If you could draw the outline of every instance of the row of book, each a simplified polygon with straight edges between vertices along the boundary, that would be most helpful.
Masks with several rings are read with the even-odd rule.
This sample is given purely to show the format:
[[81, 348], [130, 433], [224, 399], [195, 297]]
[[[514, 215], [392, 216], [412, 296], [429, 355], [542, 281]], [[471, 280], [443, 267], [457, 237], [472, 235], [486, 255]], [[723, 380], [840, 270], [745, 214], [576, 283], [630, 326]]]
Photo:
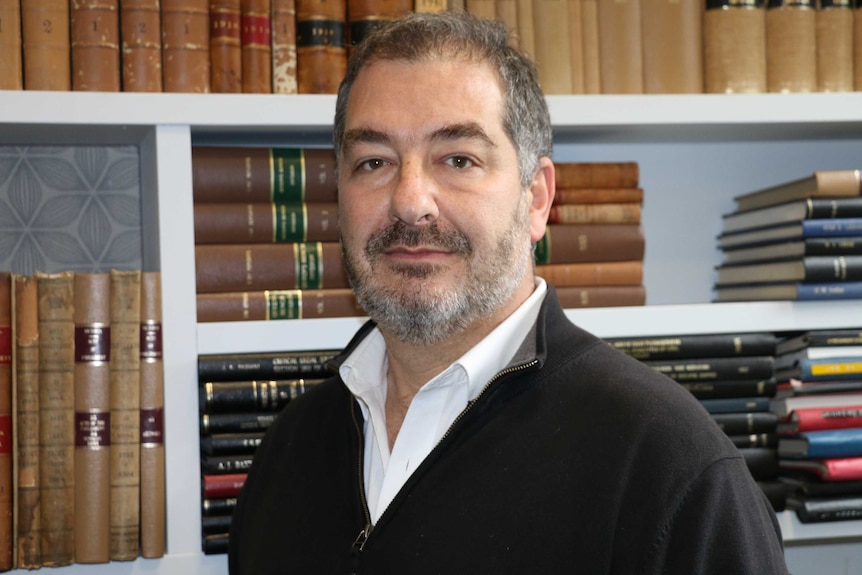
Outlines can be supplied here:
[[31, 276], [0, 271], [0, 570], [133, 560], [139, 556], [160, 558], [165, 552], [165, 498], [160, 276], [155, 272], [113, 270], [105, 273], [37, 272]]

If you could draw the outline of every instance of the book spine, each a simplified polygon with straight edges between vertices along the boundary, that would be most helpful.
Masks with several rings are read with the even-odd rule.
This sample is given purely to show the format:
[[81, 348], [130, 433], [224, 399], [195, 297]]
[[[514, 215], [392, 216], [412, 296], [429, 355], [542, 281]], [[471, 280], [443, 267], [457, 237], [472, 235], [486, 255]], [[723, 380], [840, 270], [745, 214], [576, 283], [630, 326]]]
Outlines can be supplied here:
[[637, 203], [616, 204], [604, 203], [602, 204], [587, 204], [583, 205], [571, 204], [560, 204], [552, 205], [549, 213], [548, 224], [579, 224], [592, 223], [615, 224], [639, 224], [641, 220], [641, 206]]
[[535, 63], [535, 29], [534, 6], [533, 0], [516, 0], [518, 27], [519, 48], [523, 52]]
[[203, 517], [232, 515], [233, 511], [236, 507], [237, 499], [236, 497], [229, 497], [225, 498], [212, 498], [203, 500], [201, 512]]
[[120, 90], [120, 51], [119, 6], [118, 0], [71, 0], [71, 27], [72, 89], [78, 91], [97, 91], [116, 92]]
[[316, 0], [296, 0], [297, 44], [297, 67], [298, 91], [302, 94], [335, 94], [346, 72], [347, 58], [346, 35], [346, 0], [334, 0], [323, 3]]
[[852, 282], [818, 283], [803, 283], [797, 284], [797, 300], [802, 301], [831, 300], [856, 299], [862, 298], [862, 282]]
[[204, 474], [202, 477], [202, 496], [207, 499], [237, 497], [247, 477], [247, 473], [234, 473], [230, 474]]
[[676, 335], [657, 337], [611, 338], [606, 340], [611, 346], [639, 360], [653, 360], [683, 358], [736, 357], [743, 356], [767, 356], [775, 354], [776, 336], [770, 333], [749, 333], [731, 334], [708, 334]]
[[643, 0], [642, 15], [644, 92], [650, 94], [663, 94], [702, 93], [704, 89], [702, 52], [703, 40], [703, 18], [704, 4], [703, 0]]
[[763, 380], [771, 378], [774, 373], [774, 358], [770, 356], [751, 356], [747, 357], [728, 357], [660, 360], [644, 360], [645, 364], [679, 382], [704, 381], [718, 382], [732, 380]]
[[260, 444], [265, 432], [245, 432], [243, 433], [233, 433], [202, 436], [200, 439], [201, 454], [208, 456], [252, 455]]
[[412, 0], [351, 0], [346, 4], [348, 29], [347, 36], [351, 47], [358, 44], [375, 28], [386, 22], [403, 16], [412, 11], [413, 5]]
[[679, 381], [680, 385], [698, 399], [753, 397], [771, 397], [775, 396], [777, 385], [774, 379], [764, 380], [737, 380], [709, 381]]
[[321, 382], [321, 379], [291, 379], [285, 380], [222, 381], [206, 382], [200, 387], [200, 410], [207, 414], [242, 413], [242, 412], [279, 411], [289, 402]]
[[862, 405], [855, 406], [796, 409], [789, 418], [796, 423], [796, 431], [800, 432], [833, 429], [857, 428], [862, 427]]
[[23, 70], [21, 16], [21, 2], [14, 1], [10, 2], [0, 3], [0, 90], [23, 90]]
[[600, 56], [598, 0], [581, 0], [581, 15], [583, 56], [584, 94], [601, 94], [601, 67]]
[[751, 397], [749, 398], [727, 398], [705, 399], [699, 400], [702, 406], [711, 414], [734, 413], [746, 413], [765, 412], [769, 411], [770, 402], [770, 398], [766, 397]]
[[556, 205], [585, 204], [600, 204], [635, 203], [642, 204], [644, 197], [643, 188], [632, 187], [630, 188], [557, 188], [553, 202]]
[[641, 0], [598, 0], [599, 48], [601, 94], [640, 94], [644, 92], [643, 75], [643, 60], [641, 14]]
[[222, 515], [220, 516], [211, 516], [202, 518], [202, 532], [206, 535], [214, 535], [219, 534], [228, 535], [231, 521], [231, 515]]
[[146, 558], [162, 557], [165, 553], [166, 537], [166, 502], [164, 424], [164, 381], [162, 347], [161, 281], [159, 272], [142, 272], [141, 279], [139, 348], [140, 352], [140, 476], [141, 480], [140, 497], [141, 504], [140, 533], [141, 555]]
[[753, 413], [725, 413], [715, 414], [711, 416], [722, 431], [729, 435], [734, 434], [769, 433], [773, 433], [777, 431], [777, 417], [774, 413], [768, 412], [755, 412]]
[[757, 447], [746, 447], [742, 448], [738, 447], [737, 449], [742, 456], [752, 476], [756, 481], [760, 481], [774, 479], [778, 476], [778, 457], [775, 448]]
[[855, 4], [853, 10], [853, 57], [854, 89], [858, 91], [862, 89], [862, 2], [855, 0]]
[[21, 0], [23, 73], [24, 77], [24, 90], [34, 90], [71, 91], [70, 0]]
[[241, 40], [241, 11], [240, 0], [209, 0], [210, 20], [210, 45], [211, 89], [212, 93], [242, 93], [243, 70], [242, 66], [243, 54]]
[[272, 93], [272, 51], [271, 28], [271, 0], [241, 0], [242, 91], [246, 93]]
[[834, 358], [814, 359], [804, 358], [800, 360], [798, 365], [801, 372], [800, 378], [804, 381], [852, 380], [862, 378], [862, 358], [856, 357], [844, 357], [842, 358]]
[[777, 434], [771, 433], [756, 433], [754, 434], [730, 435], [728, 436], [732, 443], [738, 448], [769, 448], [774, 449], [778, 443], [778, 438]]
[[120, 18], [122, 77], [122, 90], [126, 92], [163, 92], [162, 71], [161, 10], [160, 0], [122, 0], [120, 4]]
[[74, 339], [75, 361], [74, 376], [75, 418], [75, 455], [74, 459], [75, 481], [74, 517], [75, 521], [75, 563], [107, 563], [110, 559], [110, 472], [111, 450], [110, 377], [111, 323], [110, 308], [111, 290], [110, 275], [106, 273], [75, 274], [74, 299]]
[[824, 477], [831, 481], [854, 480], [862, 478], [862, 457], [843, 457], [839, 458], [830, 458], [822, 461], [826, 468], [826, 472]]
[[845, 237], [847, 238], [809, 238], [804, 241], [804, 256], [833, 255], [862, 255], [862, 238]]
[[573, 93], [571, 50], [571, 36], [568, 0], [533, 0], [534, 51], [539, 80], [545, 93], [551, 95], [564, 95]]
[[552, 224], [547, 226], [546, 234], [535, 246], [536, 264], [596, 262], [612, 261], [643, 260], [645, 244], [642, 228], [638, 225], [632, 224]]
[[811, 198], [806, 201], [806, 219], [813, 219], [862, 218], [862, 197], [847, 197], [845, 198]]
[[766, 18], [767, 90], [771, 92], [809, 92], [817, 89], [816, 50], [816, 12], [812, 0], [768, 0]]
[[707, 0], [704, 18], [704, 71], [705, 91], [709, 93], [763, 93], [767, 88], [766, 25], [766, 11], [762, 0]]
[[0, 272], [0, 570], [7, 571], [14, 567], [13, 558], [14, 527], [13, 520], [13, 493], [15, 484], [13, 472], [13, 448], [14, 444], [13, 423], [13, 312], [14, 301], [13, 275], [9, 272]]
[[278, 412], [246, 412], [242, 413], [206, 414], [201, 414], [200, 429], [201, 435], [221, 433], [229, 433], [255, 431], [263, 431], [269, 428], [274, 421]]
[[862, 280], [862, 256], [839, 256], [835, 257], [825, 256], [811, 256], [803, 259], [805, 274], [805, 281], [822, 282], [837, 282]]
[[202, 549], [205, 555], [219, 555], [228, 553], [228, 544], [229, 534], [208, 534], [203, 537], [202, 542]]
[[550, 284], [558, 288], [566, 286], [639, 285], [643, 282], [643, 263], [639, 261], [625, 261], [623, 262], [606, 262], [559, 264], [545, 264], [536, 266], [536, 275], [542, 277]]
[[829, 237], [852, 236], [862, 236], [862, 217], [858, 218], [845, 218], [823, 219], [803, 220], [801, 223], [803, 237]]
[[209, 0], [162, 0], [162, 8], [163, 88], [165, 92], [181, 92], [204, 93], [210, 92], [209, 16]]
[[571, 62], [572, 94], [585, 94], [584, 44], [583, 5], [583, 0], [568, 0], [568, 7], [570, 38], [569, 45], [569, 57]]
[[297, 75], [296, 26], [296, 19], [295, 0], [272, 0], [272, 60], [273, 92], [279, 94], [298, 94]]
[[555, 170], [556, 186], [561, 189], [584, 188], [637, 188], [639, 184], [639, 164], [635, 162], [624, 162], [554, 162]]
[[75, 550], [74, 515], [75, 481], [74, 470], [74, 369], [75, 365], [74, 332], [74, 272], [51, 274], [37, 272], [38, 294], [39, 334], [40, 478], [41, 542], [42, 566], [63, 566], [73, 563]]
[[198, 357], [198, 376], [200, 381], [225, 381], [248, 380], [259, 378], [301, 378], [319, 378], [328, 376], [327, 363], [336, 356], [336, 351], [321, 351], [319, 352], [287, 352], [267, 354], [227, 354], [203, 355]]
[[597, 307], [638, 306], [646, 304], [646, 294], [643, 286], [563, 286], [555, 288], [562, 307], [567, 309]]
[[466, 11], [469, 13], [482, 18], [492, 19], [496, 19], [496, 4], [495, 0], [466, 0], [465, 5]]
[[194, 206], [194, 236], [196, 244], [263, 243], [281, 243], [319, 241], [338, 242], [337, 217], [337, 203], [289, 203], [261, 202], [251, 203], [227, 202], [225, 203], [199, 203]]
[[821, 0], [816, 10], [816, 50], [817, 90], [823, 92], [842, 92], [854, 90], [854, 63], [853, 58], [854, 30], [854, 18], [851, 0]]
[[200, 293], [196, 295], [197, 313], [197, 321], [201, 323], [210, 322], [239, 321], [262, 321], [319, 318], [363, 316], [365, 312], [359, 305], [352, 290], [344, 288], [340, 289], [306, 290], [268, 290], [253, 292]]

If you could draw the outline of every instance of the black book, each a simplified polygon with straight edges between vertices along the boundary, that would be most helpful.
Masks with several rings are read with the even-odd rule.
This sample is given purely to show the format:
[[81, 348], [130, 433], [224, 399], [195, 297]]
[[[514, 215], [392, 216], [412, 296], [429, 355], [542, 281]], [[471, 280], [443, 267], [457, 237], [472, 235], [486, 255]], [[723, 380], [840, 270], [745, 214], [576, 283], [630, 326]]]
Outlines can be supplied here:
[[199, 392], [200, 412], [206, 414], [214, 414], [269, 411], [279, 411], [289, 402], [324, 380], [318, 379], [288, 379], [286, 380], [263, 380], [207, 382], [201, 385]]
[[807, 238], [800, 240], [733, 249], [727, 249], [722, 252], [722, 264], [727, 265], [745, 264], [763, 261], [773, 261], [789, 259], [796, 259], [807, 256], [833, 256], [862, 255], [862, 237], [835, 237], [833, 238]]
[[822, 497], [807, 497], [791, 494], [787, 498], [787, 509], [795, 511], [800, 523], [813, 523], [862, 519], [862, 494], [842, 496]]
[[680, 385], [699, 399], [750, 397], [773, 397], [777, 389], [777, 382], [773, 379], [765, 380], [744, 380], [680, 382]]
[[679, 382], [719, 381], [734, 380], [764, 380], [772, 378], [774, 360], [772, 356], [754, 356], [746, 357], [696, 358], [691, 359], [661, 360], [651, 360], [642, 362], [671, 378]]
[[722, 225], [722, 234], [728, 234], [751, 229], [768, 227], [811, 219], [850, 218], [862, 216], [862, 197], [846, 197], [842, 198], [809, 198], [751, 210], [739, 210], [723, 216]]
[[604, 340], [612, 346], [638, 360], [659, 360], [693, 358], [705, 358], [747, 356], [774, 356], [777, 338], [773, 333], [731, 333], [729, 334], [701, 334], [642, 337], [608, 338]]
[[707, 399], [699, 400], [702, 406], [711, 414], [739, 413], [768, 412], [770, 408], [770, 397], [749, 397], [747, 398], [727, 398]]
[[756, 481], [772, 480], [777, 479], [779, 467], [777, 451], [773, 448], [759, 447], [743, 447], [737, 449], [741, 453], [752, 476]]
[[211, 535], [226, 534], [229, 532], [232, 515], [223, 515], [221, 516], [208, 516], [202, 517], [202, 531], [204, 535]]
[[244, 455], [253, 454], [259, 445], [264, 435], [264, 432], [252, 432], [248, 433], [219, 434], [200, 437], [200, 445], [201, 453], [205, 455]]
[[724, 265], [717, 267], [717, 286], [723, 286], [765, 283], [796, 282], [853, 282], [862, 280], [862, 256], [811, 256], [792, 260], [735, 265]]
[[202, 550], [206, 555], [225, 554], [228, 552], [228, 533], [216, 534], [204, 535], [202, 539]]
[[858, 329], [840, 329], [838, 330], [814, 330], [791, 336], [779, 340], [776, 345], [776, 355], [786, 354], [811, 347], [830, 347], [857, 346], [862, 345], [862, 330]]
[[243, 472], [247, 472], [250, 468], [253, 461], [253, 453], [249, 454], [223, 455], [206, 455], [201, 457], [201, 471], [205, 474], [219, 474]]
[[712, 418], [727, 435], [737, 435], [759, 433], [770, 433], [777, 432], [778, 426], [778, 418], [775, 413], [767, 412], [750, 412], [748, 413], [717, 413], [712, 415]]
[[325, 351], [287, 352], [236, 354], [218, 354], [202, 355], [198, 357], [198, 377], [200, 382], [217, 381], [233, 381], [257, 379], [294, 378], [323, 378], [333, 374], [326, 364], [340, 352], [334, 350]]
[[740, 434], [728, 435], [729, 438], [737, 448], [753, 448], [757, 447], [776, 448], [778, 444], [778, 437], [777, 433], [756, 433], [754, 434]]
[[237, 497], [229, 497], [227, 498], [207, 498], [203, 499], [201, 508], [202, 516], [208, 516], [229, 515], [233, 513], [237, 503]]
[[267, 412], [231, 413], [209, 414], [205, 413], [201, 415], [200, 430], [201, 435], [224, 433], [228, 433], [262, 431], [266, 430], [274, 421], [280, 412], [276, 411], [271, 411]]
[[832, 481], [825, 481], [811, 473], [782, 469], [779, 479], [785, 485], [789, 493], [794, 493], [800, 497], [822, 497], [845, 496], [849, 495], [858, 496], [862, 493], [862, 480]]

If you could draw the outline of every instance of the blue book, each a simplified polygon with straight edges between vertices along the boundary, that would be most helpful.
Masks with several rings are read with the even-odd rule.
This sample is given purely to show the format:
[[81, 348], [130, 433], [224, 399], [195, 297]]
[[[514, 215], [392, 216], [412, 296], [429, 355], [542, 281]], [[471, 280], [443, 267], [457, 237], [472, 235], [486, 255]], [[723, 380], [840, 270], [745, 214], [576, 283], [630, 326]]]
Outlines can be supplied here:
[[850, 355], [846, 356], [819, 358], [800, 358], [786, 369], [776, 370], [775, 377], [777, 381], [781, 382], [793, 379], [804, 382], [809, 381], [846, 381], [862, 379], [862, 355]]
[[783, 300], [796, 301], [809, 301], [862, 299], [862, 281], [841, 281], [837, 282], [802, 282], [774, 283], [738, 286], [716, 286], [714, 302]]
[[797, 435], [779, 438], [778, 450], [779, 457], [794, 458], [818, 459], [829, 458], [862, 456], [862, 428], [844, 428], [840, 429], [804, 432]]
[[720, 249], [728, 249], [781, 242], [792, 241], [815, 237], [837, 237], [841, 236], [852, 237], [862, 236], [862, 217], [854, 217], [850, 218], [837, 218], [804, 220], [787, 225], [753, 229], [734, 233], [721, 234], [718, 239]]

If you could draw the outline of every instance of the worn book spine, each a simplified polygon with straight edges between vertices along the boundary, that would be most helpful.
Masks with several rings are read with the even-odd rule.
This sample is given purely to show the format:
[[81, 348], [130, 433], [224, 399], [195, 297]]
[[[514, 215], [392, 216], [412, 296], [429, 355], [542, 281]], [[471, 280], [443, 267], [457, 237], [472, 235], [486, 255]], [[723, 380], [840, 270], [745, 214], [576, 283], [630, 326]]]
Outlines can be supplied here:
[[242, 432], [240, 433], [230, 433], [210, 435], [204, 436], [200, 438], [200, 447], [202, 455], [213, 456], [240, 455], [252, 455], [260, 444], [265, 432]]
[[295, 0], [272, 0], [272, 24], [271, 28], [273, 92], [279, 94], [298, 94], [297, 76], [296, 13]]
[[645, 245], [643, 232], [639, 224], [552, 224], [547, 226], [546, 234], [535, 246], [536, 264], [571, 263], [611, 261], [643, 260]]
[[232, 515], [237, 503], [237, 499], [234, 497], [228, 497], [222, 498], [203, 499], [201, 507], [201, 513], [203, 517]]
[[641, 25], [641, 0], [598, 0], [599, 50], [601, 94], [640, 94], [644, 92], [642, 32]]
[[232, 292], [272, 290], [348, 288], [349, 287], [339, 242], [296, 242], [279, 244], [235, 244], [195, 245], [195, 269], [197, 293]]
[[581, 17], [582, 31], [581, 38], [583, 49], [582, 57], [583, 61], [584, 89], [584, 94], [601, 94], [601, 66], [599, 54], [599, 33], [598, 0], [581, 0]]
[[268, 290], [251, 292], [203, 293], [196, 294], [197, 314], [197, 322], [248, 321], [260, 321], [360, 316], [366, 315], [358, 303], [352, 290], [348, 288], [336, 289], [304, 290]]
[[39, 452], [40, 448], [39, 385], [39, 345], [37, 281], [35, 277], [15, 275], [15, 391], [15, 459], [17, 488], [14, 496], [16, 541], [15, 552], [18, 568], [34, 569], [41, 567], [41, 529]]
[[817, 90], [816, 21], [816, 13], [814, 0], [768, 0], [766, 18], [767, 90], [771, 92], [810, 92]]
[[94, 91], [117, 92], [121, 88], [120, 64], [119, 0], [71, 0], [71, 31], [72, 89], [78, 91]]
[[766, 14], [764, 0], [707, 0], [704, 18], [704, 71], [705, 91], [709, 93], [761, 93], [767, 91], [766, 22]]
[[572, 85], [571, 38], [569, 11], [569, 0], [533, 0], [534, 48], [539, 81], [545, 94], [564, 95], [573, 93]]
[[210, 202], [337, 202], [337, 186], [335, 172], [335, 156], [332, 148], [273, 148], [192, 146], [193, 199], [195, 203]]
[[75, 452], [74, 462], [75, 484], [75, 563], [107, 563], [110, 559], [110, 434], [111, 420], [110, 413], [111, 289], [110, 275], [106, 273], [79, 273], [75, 275], [74, 304], [74, 340], [75, 362], [74, 394]]
[[0, 90], [18, 90], [23, 89], [23, 66], [21, 20], [21, 5], [19, 1], [0, 3]]
[[242, 58], [242, 85], [244, 93], [272, 93], [272, 55], [271, 32], [271, 0], [241, 0], [241, 36]]
[[468, 13], [484, 18], [491, 19], [496, 19], [496, 0], [465, 0], [465, 8]]
[[679, 382], [706, 381], [747, 380], [765, 380], [771, 378], [774, 373], [774, 360], [772, 356], [738, 356], [734, 357], [696, 358], [686, 358], [655, 360], [644, 360], [643, 363]]
[[514, 48], [519, 49], [520, 42], [519, 35], [519, 26], [517, 0], [495, 0], [495, 17], [505, 25], [509, 35], [509, 44]]
[[166, 537], [166, 501], [164, 427], [164, 381], [162, 347], [161, 273], [149, 271], [141, 273], [140, 354], [140, 444], [141, 509], [140, 532], [141, 555], [146, 558], [162, 557], [165, 553]]
[[334, 242], [338, 241], [337, 218], [337, 203], [332, 202], [320, 203], [303, 203], [259, 202], [252, 203], [227, 202], [223, 203], [199, 203], [194, 206], [194, 236], [196, 244], [265, 243], [320, 241]]
[[213, 414], [201, 414], [200, 427], [200, 431], [201, 435], [221, 433], [227, 433], [249, 431], [263, 431], [269, 428], [275, 420], [278, 412], [251, 412], [235, 413]]
[[162, 71], [161, 10], [160, 0], [121, 0], [120, 7], [121, 56], [122, 68], [122, 90], [126, 92], [163, 92]]
[[211, 89], [212, 93], [242, 93], [242, 63], [243, 57], [241, 41], [241, 9], [240, 0], [209, 0], [210, 18], [210, 47]]
[[526, 54], [535, 62], [535, 34], [534, 11], [534, 0], [516, 0], [516, 5], [518, 25], [518, 43], [520, 50]]
[[74, 272], [63, 272], [52, 274], [36, 272], [38, 295], [40, 443], [40, 493], [42, 566], [50, 567], [68, 565], [74, 561], [75, 548], [74, 513], [75, 486], [74, 463], [74, 373], [75, 369], [74, 328]]
[[141, 272], [137, 270], [127, 271], [112, 270], [110, 274], [111, 288], [110, 314], [111, 324], [110, 368], [111, 472], [110, 507], [110, 551], [112, 560], [132, 560], [138, 556], [140, 509], [140, 354]]
[[637, 203], [606, 203], [602, 204], [556, 204], [551, 206], [547, 223], [556, 224], [574, 224], [593, 223], [616, 224], [637, 224], [641, 222], [641, 205]]
[[616, 262], [575, 263], [567, 264], [544, 264], [536, 266], [536, 274], [555, 287], [572, 286], [627, 285], [641, 285], [643, 278], [643, 261], [623, 261]]
[[7, 571], [14, 567], [13, 558], [14, 525], [13, 520], [13, 495], [15, 483], [13, 473], [13, 452], [14, 446], [13, 423], [13, 315], [14, 303], [13, 274], [9, 272], [0, 272], [0, 570]]
[[329, 374], [326, 364], [336, 356], [337, 350], [324, 350], [312, 352], [282, 352], [251, 354], [211, 354], [198, 356], [198, 377], [201, 382], [270, 379], [321, 378]]
[[34, 90], [71, 91], [70, 0], [21, 0], [23, 73], [24, 77], [24, 90]]
[[854, 66], [853, 55], [854, 33], [854, 14], [851, 0], [820, 0], [816, 10], [816, 48], [817, 90], [824, 92], [845, 92], [854, 90]]
[[206, 93], [210, 92], [209, 14], [209, 0], [162, 0], [162, 10], [163, 87], [165, 92], [177, 92]]
[[278, 412], [289, 402], [321, 382], [321, 379], [290, 379], [268, 380], [257, 380], [210, 382], [206, 382], [200, 386], [200, 409], [203, 414], [220, 414], [269, 411]]
[[704, 4], [703, 0], [642, 0], [642, 24], [644, 92], [650, 94], [686, 94], [702, 93], [704, 89], [703, 72], [703, 20]]
[[621, 162], [555, 162], [556, 186], [561, 189], [580, 188], [637, 188], [639, 184], [639, 163], [623, 161]]
[[[221, 474], [241, 472], [246, 472], [250, 469], [253, 458], [253, 450], [251, 453], [241, 454], [211, 455], [205, 455], [201, 457], [201, 471], [205, 474]], [[202, 438], [202, 443], [206, 440], [213, 438]], [[226, 517], [224, 516], [209, 516], [212, 517]], [[203, 530], [206, 531], [206, 526]]]
[[412, 9], [412, 0], [350, 0], [347, 4], [348, 43], [350, 47], [357, 45], [375, 28], [382, 24], [408, 14]]
[[646, 305], [646, 294], [644, 286], [563, 286], [556, 289], [559, 300], [563, 308], [615, 307], [624, 306], [633, 306]]
[[347, 0], [296, 0], [297, 44], [297, 68], [298, 90], [300, 94], [335, 94], [346, 72], [347, 58], [347, 25]]
[[727, 333], [725, 334], [691, 334], [645, 337], [609, 338], [605, 340], [613, 347], [638, 360], [657, 360], [687, 358], [700, 358], [774, 355], [777, 337], [771, 333]]
[[725, 434], [729, 435], [736, 434], [765, 433], [773, 433], [777, 431], [778, 421], [776, 414], [769, 412], [756, 412], [754, 413], [729, 413], [713, 414], [711, 417]]
[[583, 34], [584, 30], [583, 19], [583, 0], [568, 0], [570, 40], [569, 44], [571, 68], [572, 88], [572, 94], [584, 94], [586, 90], [585, 83], [584, 54], [584, 38]]
[[557, 187], [553, 202], [555, 205], [576, 204], [630, 203], [642, 203], [644, 198], [644, 192], [642, 188], [635, 187], [623, 188], [561, 188]]

